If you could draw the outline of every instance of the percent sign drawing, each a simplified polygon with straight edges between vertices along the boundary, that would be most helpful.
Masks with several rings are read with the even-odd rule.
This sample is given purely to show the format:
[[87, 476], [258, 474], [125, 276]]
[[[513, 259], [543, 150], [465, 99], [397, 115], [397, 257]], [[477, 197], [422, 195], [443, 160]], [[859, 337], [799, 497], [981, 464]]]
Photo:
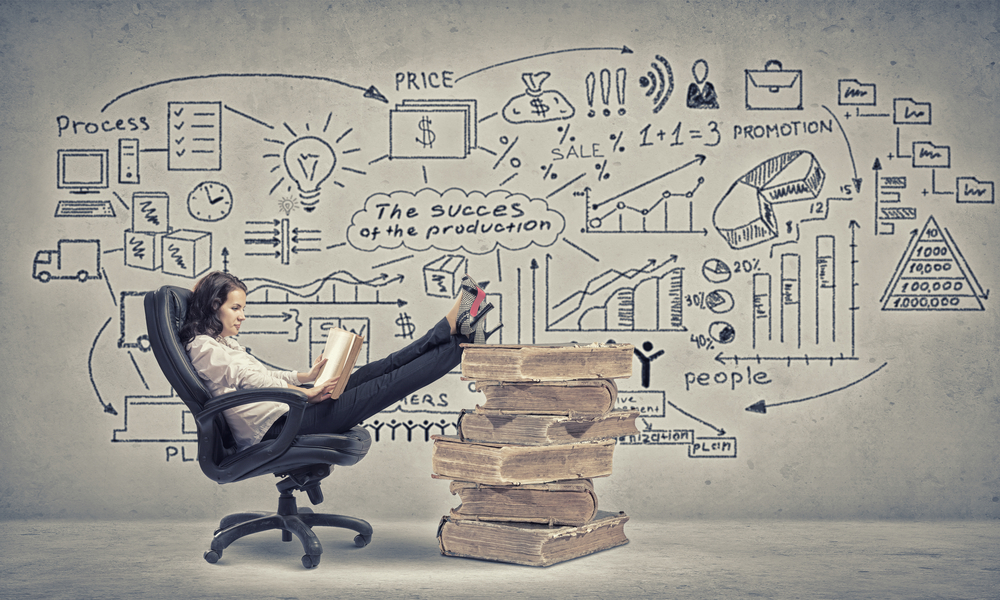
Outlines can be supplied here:
[[[610, 135], [610, 139], [614, 142], [612, 150], [612, 155], [615, 151], [624, 152], [625, 148], [622, 142], [623, 138], [623, 131], [621, 131], [616, 135], [614, 134]], [[595, 168], [598, 172], [597, 177], [598, 181], [610, 179], [611, 174], [606, 172], [607, 162], [607, 158], [603, 162], [595, 164]]]
[[[500, 165], [511, 151], [519, 138], [515, 137], [511, 142], [507, 136], [501, 136], [498, 141], [507, 147], [493, 166], [494, 171]], [[520, 159], [516, 157], [511, 157], [509, 163], [514, 169], [518, 169], [521, 165]], [[500, 183], [500, 188], [518, 175], [517, 171]]]

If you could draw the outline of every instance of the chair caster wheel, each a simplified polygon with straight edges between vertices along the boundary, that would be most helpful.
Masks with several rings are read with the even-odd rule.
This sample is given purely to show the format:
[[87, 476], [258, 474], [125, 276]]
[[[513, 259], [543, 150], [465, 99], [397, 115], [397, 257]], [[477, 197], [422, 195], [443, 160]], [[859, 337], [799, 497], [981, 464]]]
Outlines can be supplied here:
[[355, 545], [358, 547], [364, 547], [370, 542], [371, 536], [365, 536], [359, 533], [354, 539]]
[[306, 569], [311, 569], [317, 567], [319, 564], [321, 555], [309, 555], [307, 554], [302, 556], [301, 562]]
[[217, 563], [221, 556], [221, 552], [215, 551], [216, 550], [211, 550], [204, 553], [204, 559], [208, 562], [212, 564]]

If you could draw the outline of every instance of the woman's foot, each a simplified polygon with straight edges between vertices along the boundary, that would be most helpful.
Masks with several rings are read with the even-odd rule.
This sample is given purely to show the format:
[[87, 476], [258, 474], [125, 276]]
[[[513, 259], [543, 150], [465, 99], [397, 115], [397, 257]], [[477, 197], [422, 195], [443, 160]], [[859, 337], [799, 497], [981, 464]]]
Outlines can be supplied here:
[[468, 337], [476, 344], [484, 344], [490, 336], [502, 327], [501, 323], [487, 333], [486, 328], [486, 316], [494, 307], [491, 302], [481, 305], [476, 316], [473, 318], [469, 312], [464, 312], [459, 315], [458, 322], [458, 326], [459, 332]]
[[460, 314], [468, 312], [472, 318], [477, 316], [486, 296], [485, 292], [470, 276], [466, 274], [461, 281], [460, 304]]

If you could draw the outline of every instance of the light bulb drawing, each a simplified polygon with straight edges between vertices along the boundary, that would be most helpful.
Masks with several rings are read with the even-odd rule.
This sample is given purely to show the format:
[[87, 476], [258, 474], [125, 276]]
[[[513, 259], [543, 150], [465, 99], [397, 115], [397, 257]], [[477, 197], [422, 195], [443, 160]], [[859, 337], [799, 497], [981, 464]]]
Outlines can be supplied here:
[[314, 136], [304, 136], [297, 139], [285, 148], [283, 159], [285, 169], [290, 178], [296, 182], [301, 199], [312, 199], [320, 194], [320, 186], [330, 175], [336, 165], [336, 156], [333, 149], [326, 141]]
[[331, 143], [324, 138], [333, 116], [330, 112], [321, 131], [311, 135], [309, 123], [305, 125], [306, 135], [299, 135], [288, 123], [284, 123], [284, 128], [294, 139], [287, 142], [281, 139], [265, 138], [266, 142], [284, 146], [283, 153], [265, 153], [262, 157], [280, 159], [281, 163], [276, 165], [271, 169], [272, 173], [280, 170], [284, 172], [270, 190], [269, 194], [280, 193], [279, 209], [287, 214], [300, 206], [307, 212], [312, 212], [319, 202], [323, 186], [329, 181], [341, 188], [345, 185], [336, 179], [339, 173], [348, 172], [365, 175], [364, 171], [341, 165], [338, 158], [360, 151], [358, 147], [342, 149], [338, 145], [354, 130], [350, 127]]

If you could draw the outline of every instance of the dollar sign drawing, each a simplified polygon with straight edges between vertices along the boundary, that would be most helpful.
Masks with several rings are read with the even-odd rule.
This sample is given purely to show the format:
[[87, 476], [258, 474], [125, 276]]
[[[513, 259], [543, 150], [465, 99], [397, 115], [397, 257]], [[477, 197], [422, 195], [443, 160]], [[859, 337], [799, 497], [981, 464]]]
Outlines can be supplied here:
[[544, 103], [541, 98], [533, 98], [530, 103], [533, 108], [533, 113], [540, 116], [544, 118], [545, 114], [550, 110], [548, 106]]
[[417, 143], [420, 143], [425, 148], [433, 148], [433, 144], [436, 139], [436, 134], [430, 129], [431, 121], [425, 114], [418, 124], [418, 128], [422, 133], [422, 138], [416, 138]]
[[395, 334], [395, 337], [400, 337], [413, 339], [413, 334], [416, 328], [415, 324], [412, 323], [408, 314], [404, 312], [405, 313], [400, 313], [399, 317], [395, 320], [395, 324], [400, 326], [402, 333]]

